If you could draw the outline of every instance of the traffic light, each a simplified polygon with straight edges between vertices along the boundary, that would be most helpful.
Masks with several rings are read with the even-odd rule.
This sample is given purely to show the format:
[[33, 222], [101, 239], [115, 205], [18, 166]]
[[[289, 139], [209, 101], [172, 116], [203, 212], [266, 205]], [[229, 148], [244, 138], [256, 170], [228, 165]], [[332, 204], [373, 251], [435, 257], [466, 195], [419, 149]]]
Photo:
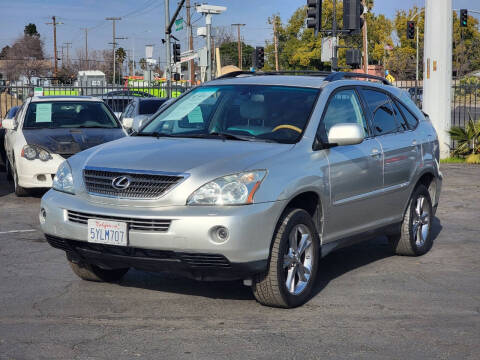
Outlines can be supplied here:
[[176, 63], [181, 61], [180, 46], [180, 44], [174, 43], [173, 46], [173, 62]]
[[260, 69], [264, 67], [264, 47], [256, 47], [255, 52], [255, 68]]
[[307, 28], [313, 28], [315, 33], [315, 37], [317, 35], [321, 28], [322, 3], [322, 0], [307, 0]]
[[352, 66], [352, 68], [358, 68], [361, 63], [361, 53], [359, 49], [347, 49], [346, 52], [346, 64], [350, 66]]
[[407, 21], [407, 39], [414, 39], [415, 35], [415, 22], [413, 21]]
[[460, 12], [460, 26], [463, 27], [467, 27], [468, 19], [468, 10], [466, 9], [461, 9]]
[[362, 17], [364, 10], [361, 0], [343, 0], [343, 29], [352, 31], [356, 31], [360, 30], [363, 26], [364, 19]]

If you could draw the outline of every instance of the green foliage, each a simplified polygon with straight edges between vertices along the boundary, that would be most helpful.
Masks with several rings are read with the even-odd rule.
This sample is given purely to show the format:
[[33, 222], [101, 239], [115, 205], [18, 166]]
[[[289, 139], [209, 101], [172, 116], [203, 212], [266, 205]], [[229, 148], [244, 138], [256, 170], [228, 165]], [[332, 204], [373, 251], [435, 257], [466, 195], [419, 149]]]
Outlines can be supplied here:
[[29, 36], [41, 37], [40, 36], [40, 34], [38, 33], [36, 25], [33, 23], [28, 23], [24, 28], [24, 35]]
[[474, 121], [469, 114], [470, 119], [467, 124], [464, 128], [457, 126], [453, 126], [449, 131], [452, 140], [457, 141], [457, 146], [453, 149], [452, 153], [457, 156], [464, 156], [472, 154], [480, 154], [480, 121]]
[[468, 76], [470, 77], [466, 77], [462, 78], [455, 88], [455, 94], [457, 98], [460, 96], [467, 96], [469, 95], [480, 96], [480, 80], [478, 77], [472, 76]]
[[125, 50], [123, 47], [119, 47], [115, 52], [116, 63], [123, 64], [125, 60], [127, 55]]
[[[220, 51], [222, 66], [229, 65], [233, 65], [238, 66], [238, 42], [234, 41], [224, 42], [220, 47]], [[241, 44], [242, 48], [242, 69], [249, 69], [252, 65], [252, 55], [254, 51], [253, 47], [242, 42]]]
[[440, 159], [440, 163], [465, 163], [465, 159], [464, 158], [454, 157], [448, 157], [450, 158]]

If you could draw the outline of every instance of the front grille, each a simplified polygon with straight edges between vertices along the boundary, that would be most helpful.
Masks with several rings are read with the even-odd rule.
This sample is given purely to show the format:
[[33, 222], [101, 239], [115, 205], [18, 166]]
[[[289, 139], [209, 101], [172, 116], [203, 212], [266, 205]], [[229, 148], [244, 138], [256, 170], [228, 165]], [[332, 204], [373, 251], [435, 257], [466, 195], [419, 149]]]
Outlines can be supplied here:
[[61, 156], [65, 159], [67, 159], [76, 154], [72, 153], [69, 153], [71, 154], [58, 154]]
[[196, 267], [230, 267], [229, 261], [223, 255], [209, 254], [185, 253], [180, 253], [179, 256], [181, 260], [191, 266]]
[[75, 223], [86, 224], [88, 223], [88, 219], [96, 219], [110, 221], [116, 221], [127, 222], [129, 230], [161, 232], [167, 232], [172, 221], [168, 219], [155, 219], [137, 218], [121, 217], [91, 214], [80, 212], [68, 210], [67, 211], [68, 220]]
[[[124, 198], [129, 199], [153, 199], [159, 197], [181, 181], [183, 176], [172, 175], [154, 174], [114, 171], [107, 169], [92, 169], [86, 168], [84, 171], [84, 178], [87, 191], [91, 194]], [[127, 176], [130, 180], [130, 185], [125, 189], [119, 190], [114, 188], [112, 184], [114, 179], [123, 176]]]

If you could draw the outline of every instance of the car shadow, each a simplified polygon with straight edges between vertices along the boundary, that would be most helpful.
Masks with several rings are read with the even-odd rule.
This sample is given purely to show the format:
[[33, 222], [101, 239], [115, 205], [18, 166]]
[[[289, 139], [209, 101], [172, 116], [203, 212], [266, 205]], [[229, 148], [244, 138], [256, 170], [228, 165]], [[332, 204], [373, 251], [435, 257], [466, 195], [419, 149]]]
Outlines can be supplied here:
[[[149, 290], [167, 292], [205, 297], [215, 299], [240, 300], [254, 300], [250, 287], [243, 286], [242, 281], [228, 281], [210, 282], [193, 280], [168, 273], [154, 273], [132, 270], [117, 284], [121, 286], [141, 288]], [[312, 293], [312, 298], [316, 296], [333, 280], [349, 272], [380, 260], [395, 256], [391, 247], [386, 237], [379, 237], [335, 251], [324, 258], [320, 261], [318, 277]], [[442, 229], [441, 221], [435, 217], [432, 228], [432, 236], [435, 241]]]

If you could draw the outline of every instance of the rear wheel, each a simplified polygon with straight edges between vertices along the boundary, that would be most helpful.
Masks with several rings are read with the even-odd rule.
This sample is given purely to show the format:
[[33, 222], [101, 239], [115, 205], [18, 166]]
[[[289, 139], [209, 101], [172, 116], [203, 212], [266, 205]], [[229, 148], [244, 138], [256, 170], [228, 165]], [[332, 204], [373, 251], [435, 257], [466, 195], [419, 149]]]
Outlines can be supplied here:
[[389, 240], [393, 247], [396, 254], [410, 256], [419, 256], [428, 252], [431, 248], [433, 244], [433, 240], [431, 234], [431, 226], [433, 218], [433, 212], [431, 200], [428, 190], [424, 185], [418, 185], [415, 189], [410, 199], [408, 207], [405, 213], [400, 233], [395, 235], [389, 236]]
[[99, 282], [114, 282], [119, 280], [128, 272], [129, 268], [111, 269], [104, 269], [99, 267], [95, 265], [87, 264], [79, 262], [75, 262], [71, 260], [67, 258], [74, 273], [83, 280]]
[[256, 277], [252, 286], [254, 296], [261, 304], [269, 306], [288, 308], [299, 306], [307, 301], [315, 282], [319, 258], [319, 238], [314, 224], [310, 216], [304, 209], [291, 209], [283, 216], [274, 236], [269, 265], [267, 272]]

